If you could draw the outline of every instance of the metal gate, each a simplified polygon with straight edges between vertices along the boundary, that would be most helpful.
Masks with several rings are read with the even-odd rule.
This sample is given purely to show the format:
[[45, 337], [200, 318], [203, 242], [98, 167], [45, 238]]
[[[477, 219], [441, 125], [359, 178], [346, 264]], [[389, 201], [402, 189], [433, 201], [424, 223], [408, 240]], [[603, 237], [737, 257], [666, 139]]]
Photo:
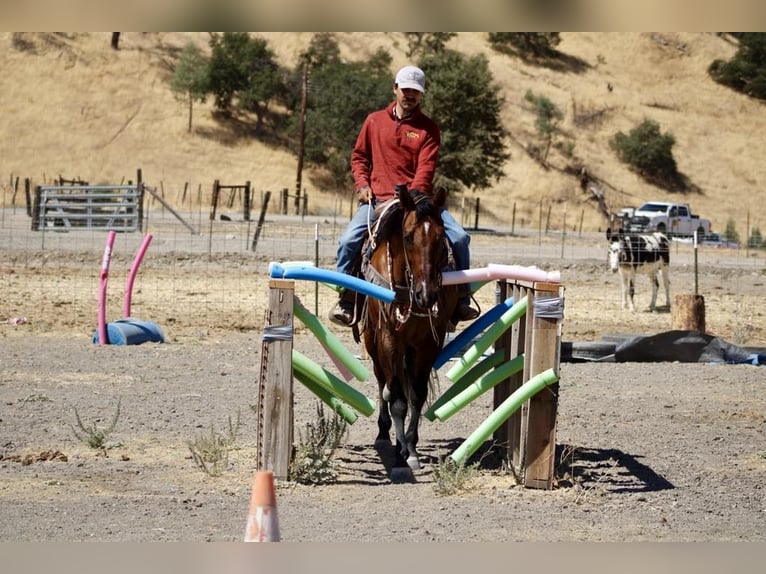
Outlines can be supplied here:
[[63, 230], [94, 228], [126, 232], [134, 232], [141, 228], [143, 185], [130, 185], [74, 186], [36, 186], [33, 210], [32, 231], [39, 231], [48, 228], [57, 228]]

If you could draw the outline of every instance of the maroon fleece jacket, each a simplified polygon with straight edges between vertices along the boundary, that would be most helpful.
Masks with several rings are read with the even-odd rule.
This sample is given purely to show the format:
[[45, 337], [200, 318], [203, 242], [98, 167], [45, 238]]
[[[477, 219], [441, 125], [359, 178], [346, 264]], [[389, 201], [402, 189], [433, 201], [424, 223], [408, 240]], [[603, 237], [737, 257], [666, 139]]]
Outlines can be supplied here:
[[436, 123], [418, 109], [403, 119], [398, 119], [394, 113], [395, 102], [386, 108], [369, 114], [363, 124], [352, 152], [351, 161], [351, 168], [357, 190], [369, 184], [378, 202], [393, 198], [396, 184], [406, 184], [409, 189], [416, 189], [426, 193], [433, 193], [433, 179], [437, 165], [440, 143], [440, 131]]

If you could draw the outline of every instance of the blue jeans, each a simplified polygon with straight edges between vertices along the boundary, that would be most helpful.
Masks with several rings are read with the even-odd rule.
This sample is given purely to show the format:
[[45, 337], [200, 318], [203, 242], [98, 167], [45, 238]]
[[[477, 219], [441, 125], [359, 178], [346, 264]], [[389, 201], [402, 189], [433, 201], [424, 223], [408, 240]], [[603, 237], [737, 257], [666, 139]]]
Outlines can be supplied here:
[[[374, 224], [374, 210], [370, 210], [370, 204], [361, 204], [339, 239], [336, 268], [338, 272], [349, 274], [358, 255], [361, 251], [368, 225]], [[446, 233], [452, 247], [455, 263], [457, 270], [465, 270], [469, 268], [470, 262], [469, 246], [470, 242], [470, 236], [446, 209], [442, 209], [441, 215], [444, 223]], [[371, 218], [368, 223], [368, 214]]]

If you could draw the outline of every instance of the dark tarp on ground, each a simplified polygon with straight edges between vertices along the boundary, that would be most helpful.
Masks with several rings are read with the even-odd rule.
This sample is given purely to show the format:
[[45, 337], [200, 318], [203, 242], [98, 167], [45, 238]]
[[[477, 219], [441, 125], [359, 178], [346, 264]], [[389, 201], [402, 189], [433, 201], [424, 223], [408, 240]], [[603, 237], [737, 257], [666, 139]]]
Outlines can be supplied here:
[[628, 337], [618, 342], [608, 341], [579, 343], [562, 342], [561, 362], [595, 361], [606, 362], [680, 362], [766, 365], [766, 349], [743, 348], [732, 344], [718, 337], [696, 331], [675, 330], [648, 336], [636, 336]]
[[766, 356], [732, 344], [718, 337], [696, 331], [674, 330], [649, 336], [637, 337], [628, 340], [618, 345], [615, 350], [614, 357], [615, 362], [689, 362], [734, 364], [747, 363], [755, 365], [761, 365], [766, 364]]

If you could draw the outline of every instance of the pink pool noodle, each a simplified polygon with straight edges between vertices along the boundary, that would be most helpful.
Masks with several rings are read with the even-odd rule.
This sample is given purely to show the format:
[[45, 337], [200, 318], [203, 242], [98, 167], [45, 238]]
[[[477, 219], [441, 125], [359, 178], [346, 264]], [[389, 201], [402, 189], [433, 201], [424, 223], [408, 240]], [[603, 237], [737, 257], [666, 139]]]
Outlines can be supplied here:
[[116, 235], [115, 231], [108, 231], [106, 244], [102, 260], [100, 279], [100, 286], [98, 306], [98, 322], [99, 344], [104, 346], [107, 342], [106, 311], [106, 296], [109, 267], [114, 243]]
[[152, 239], [152, 235], [147, 233], [135, 257], [128, 276], [124, 299], [123, 314], [123, 318], [131, 317], [131, 301], [133, 284], [139, 267]]
[[531, 281], [537, 281], [555, 283], [560, 283], [560, 274], [558, 271], [548, 272], [535, 267], [527, 267], [514, 265], [490, 264], [486, 267], [457, 271], [450, 271], [442, 273], [442, 281], [443, 285], [449, 285], [466, 283], [487, 281], [499, 279], [513, 279]]

